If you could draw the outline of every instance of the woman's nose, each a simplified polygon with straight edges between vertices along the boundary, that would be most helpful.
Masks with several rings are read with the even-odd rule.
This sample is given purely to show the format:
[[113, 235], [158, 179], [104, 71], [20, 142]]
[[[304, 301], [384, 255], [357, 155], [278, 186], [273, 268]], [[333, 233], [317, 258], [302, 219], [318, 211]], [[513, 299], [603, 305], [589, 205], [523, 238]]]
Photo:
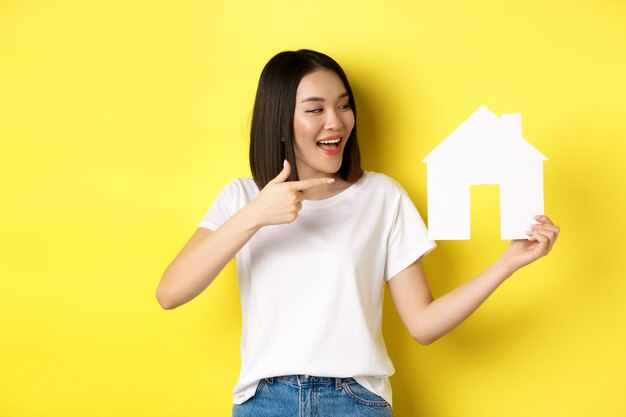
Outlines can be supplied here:
[[327, 114], [327, 118], [325, 128], [328, 130], [337, 130], [343, 127], [343, 124], [339, 115], [336, 111], [329, 111], [325, 114]]

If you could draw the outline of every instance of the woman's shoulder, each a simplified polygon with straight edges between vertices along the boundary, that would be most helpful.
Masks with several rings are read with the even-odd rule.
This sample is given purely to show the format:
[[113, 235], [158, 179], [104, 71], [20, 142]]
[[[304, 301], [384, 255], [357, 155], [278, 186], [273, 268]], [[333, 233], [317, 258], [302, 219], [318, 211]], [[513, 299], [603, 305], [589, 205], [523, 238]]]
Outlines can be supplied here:
[[228, 187], [232, 187], [241, 189], [246, 190], [257, 191], [258, 193], [258, 188], [256, 184], [253, 179], [254, 178], [248, 177], [238, 177], [233, 179], [230, 183], [225, 186]]
[[365, 171], [362, 178], [365, 183], [374, 188], [383, 189], [396, 192], [403, 191], [403, 188], [400, 183], [390, 176], [386, 174], [378, 172], [372, 171]]
[[257, 195], [259, 191], [257, 186], [253, 179], [248, 177], [236, 177], [224, 186], [221, 193], [228, 199], [240, 202], [244, 202], [252, 200]]

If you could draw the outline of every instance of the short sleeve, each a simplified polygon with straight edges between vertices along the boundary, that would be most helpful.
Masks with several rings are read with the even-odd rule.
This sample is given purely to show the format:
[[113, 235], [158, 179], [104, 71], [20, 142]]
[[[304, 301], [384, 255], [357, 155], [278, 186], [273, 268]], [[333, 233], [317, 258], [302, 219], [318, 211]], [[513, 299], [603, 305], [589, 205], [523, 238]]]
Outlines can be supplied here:
[[400, 188], [400, 194], [388, 240], [387, 255], [384, 278], [387, 281], [409, 266], [422, 256], [426, 255], [436, 247], [436, 243], [428, 237], [428, 232], [426, 226], [414, 204], [404, 190]]
[[224, 187], [218, 195], [202, 219], [198, 226], [209, 229], [213, 231], [220, 227], [227, 220], [234, 215], [238, 208], [237, 205], [239, 199], [237, 182], [233, 181]]

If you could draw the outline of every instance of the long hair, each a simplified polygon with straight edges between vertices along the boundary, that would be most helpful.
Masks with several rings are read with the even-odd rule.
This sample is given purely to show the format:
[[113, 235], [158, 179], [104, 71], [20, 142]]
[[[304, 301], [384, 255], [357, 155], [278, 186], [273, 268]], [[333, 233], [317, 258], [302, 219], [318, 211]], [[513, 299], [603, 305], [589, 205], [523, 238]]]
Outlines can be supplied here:
[[338, 63], [327, 55], [315, 51], [303, 49], [296, 51], [287, 51], [278, 53], [266, 64], [261, 74], [257, 90], [252, 118], [250, 142], [250, 165], [253, 178], [260, 190], [270, 181], [277, 176], [283, 168], [283, 162], [286, 158], [291, 166], [290, 181], [298, 180], [294, 147], [294, 114], [297, 89], [302, 78], [317, 69], [323, 68], [335, 72], [341, 79], [347, 91], [350, 105], [355, 117], [355, 123], [344, 149], [342, 164], [338, 172], [341, 178], [352, 183], [359, 179], [363, 173], [360, 163], [360, 152], [357, 140], [356, 117], [356, 107], [353, 94], [346, 75]]

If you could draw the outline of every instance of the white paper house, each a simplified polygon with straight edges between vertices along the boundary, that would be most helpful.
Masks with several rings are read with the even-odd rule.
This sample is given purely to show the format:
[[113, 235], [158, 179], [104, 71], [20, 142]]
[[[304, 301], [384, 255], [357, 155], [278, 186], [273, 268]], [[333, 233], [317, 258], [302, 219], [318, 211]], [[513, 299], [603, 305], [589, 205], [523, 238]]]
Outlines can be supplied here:
[[422, 160], [427, 164], [428, 222], [430, 239], [449, 240], [470, 239], [470, 185], [487, 184], [500, 185], [501, 239], [525, 239], [531, 224], [537, 223], [533, 216], [543, 213], [543, 161], [548, 159], [522, 137], [521, 114], [504, 114], [500, 119], [483, 105]]

